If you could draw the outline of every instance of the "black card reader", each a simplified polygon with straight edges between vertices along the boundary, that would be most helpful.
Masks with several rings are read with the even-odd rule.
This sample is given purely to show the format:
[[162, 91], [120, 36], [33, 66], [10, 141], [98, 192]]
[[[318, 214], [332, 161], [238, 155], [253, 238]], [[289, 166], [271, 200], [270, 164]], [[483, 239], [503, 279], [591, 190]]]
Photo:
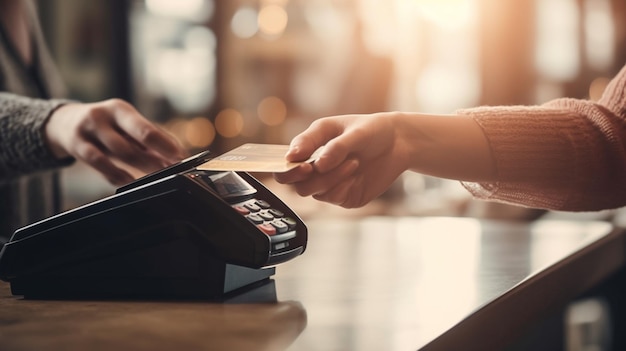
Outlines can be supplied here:
[[103, 296], [205, 297], [220, 296], [274, 275], [276, 265], [297, 257], [305, 251], [307, 240], [307, 228], [300, 218], [284, 203], [250, 174], [243, 172], [197, 170], [196, 167], [210, 159], [210, 152], [203, 152], [170, 167], [149, 175], [118, 189], [115, 194], [18, 229], [0, 252], [0, 279], [10, 282], [13, 294], [29, 297], [66, 297]]

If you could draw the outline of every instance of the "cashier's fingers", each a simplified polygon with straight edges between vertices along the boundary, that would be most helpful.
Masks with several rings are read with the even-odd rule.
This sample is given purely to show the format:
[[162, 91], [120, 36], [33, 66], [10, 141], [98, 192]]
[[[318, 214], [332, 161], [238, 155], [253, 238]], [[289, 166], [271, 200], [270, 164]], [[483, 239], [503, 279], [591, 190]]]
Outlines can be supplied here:
[[128, 181], [128, 173], [113, 165], [118, 161], [132, 168], [146, 172], [155, 171], [181, 159], [184, 153], [173, 137], [164, 132], [144, 118], [129, 104], [117, 98], [94, 103], [72, 103], [61, 106], [54, 111], [46, 122], [44, 132], [49, 149], [57, 158], [74, 157], [85, 162], [99, 171], [110, 181], [115, 184], [122, 184]]
[[176, 161], [186, 157], [185, 153], [176, 139], [146, 119], [131, 105], [121, 100], [113, 99], [108, 101], [113, 111], [114, 122], [121, 132], [125, 135], [140, 148], [148, 150], [153, 150], [154, 154], [153, 157], [161, 157]]
[[128, 172], [115, 165], [108, 156], [103, 153], [99, 148], [90, 143], [80, 143], [76, 148], [74, 154], [75, 157], [89, 165], [98, 171], [113, 185], [122, 185], [130, 182], [134, 180], [134, 177]]
[[165, 159], [156, 154], [151, 150], [131, 139], [121, 131], [117, 130], [114, 125], [107, 125], [99, 126], [98, 132], [88, 136], [95, 144], [99, 146], [102, 152], [108, 155], [113, 159], [118, 160], [139, 170], [149, 173], [163, 168], [173, 163], [169, 159]]

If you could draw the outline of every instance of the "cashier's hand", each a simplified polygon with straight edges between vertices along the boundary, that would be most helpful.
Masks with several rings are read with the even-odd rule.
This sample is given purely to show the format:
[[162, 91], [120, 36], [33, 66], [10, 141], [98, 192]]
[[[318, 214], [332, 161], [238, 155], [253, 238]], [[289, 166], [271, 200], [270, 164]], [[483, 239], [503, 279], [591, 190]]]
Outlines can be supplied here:
[[60, 107], [51, 115], [45, 126], [45, 137], [52, 152], [57, 158], [73, 157], [84, 162], [97, 170], [112, 184], [121, 185], [134, 180], [134, 176], [122, 166], [124, 164], [134, 169], [149, 173], [167, 166], [183, 158], [185, 153], [177, 140], [147, 120], [131, 105], [119, 99], [113, 99], [100, 102], [68, 104]]
[[292, 140], [286, 159], [291, 162], [306, 160], [318, 147], [325, 146], [316, 162], [303, 164], [287, 172], [274, 174], [275, 179], [281, 184], [292, 184], [300, 196], [312, 196], [318, 200], [335, 204], [347, 208], [354, 208], [363, 206], [384, 192], [401, 173], [407, 169], [409, 164], [408, 152], [394, 122], [394, 113], [380, 113], [369, 115], [348, 115], [322, 118], [312, 123], [309, 128]]

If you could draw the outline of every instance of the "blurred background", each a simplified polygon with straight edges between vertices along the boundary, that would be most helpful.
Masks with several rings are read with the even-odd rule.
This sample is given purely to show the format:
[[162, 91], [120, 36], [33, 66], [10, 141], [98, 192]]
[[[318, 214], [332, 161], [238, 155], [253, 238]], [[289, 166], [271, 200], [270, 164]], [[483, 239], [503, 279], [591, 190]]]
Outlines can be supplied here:
[[[537, 104], [562, 96], [597, 99], [612, 76], [626, 63], [626, 3], [622, 0], [179, 0], [40, 0], [39, 8], [46, 36], [72, 97], [87, 102], [116, 97], [130, 101], [146, 116], [171, 132], [193, 153], [209, 148], [218, 155], [245, 142], [286, 143], [315, 119], [327, 115], [398, 110], [446, 114], [461, 108], [479, 105]], [[457, 182], [430, 178], [415, 174], [405, 174], [377, 201], [358, 211], [348, 211], [300, 198], [263, 175], [258, 175], [301, 215], [425, 214], [520, 218], [534, 218], [542, 212], [474, 202]], [[110, 194], [115, 190], [98, 175], [78, 164], [64, 172], [65, 206], [70, 208]]]

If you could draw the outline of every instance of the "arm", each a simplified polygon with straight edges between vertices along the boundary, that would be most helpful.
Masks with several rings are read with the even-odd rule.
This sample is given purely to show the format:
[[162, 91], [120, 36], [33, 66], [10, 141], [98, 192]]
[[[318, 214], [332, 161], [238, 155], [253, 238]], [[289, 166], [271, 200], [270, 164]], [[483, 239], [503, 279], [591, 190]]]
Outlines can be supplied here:
[[46, 100], [29, 98], [7, 93], [0, 93], [0, 177], [4, 179], [28, 173], [66, 165], [78, 159], [93, 167], [113, 184], [119, 185], [132, 181], [134, 177], [122, 165], [130, 166], [146, 173], [160, 169], [182, 158], [184, 153], [176, 140], [149, 122], [130, 105], [120, 100], [115, 99], [89, 104], [76, 103], [63, 100]]
[[304, 165], [290, 172], [276, 175], [278, 182], [293, 184], [300, 195], [308, 195], [346, 207], [362, 206], [383, 192], [402, 171], [411, 170], [431, 175], [464, 181], [464, 185], [479, 198], [539, 208], [576, 211], [589, 211], [626, 206], [626, 68], [612, 81], [600, 102], [570, 99], [560, 99], [541, 106], [484, 107], [459, 111], [457, 115], [448, 117], [413, 114], [388, 113], [365, 116], [343, 116], [321, 119], [292, 141], [292, 151], [285, 157], [292, 161], [305, 159], [316, 147], [327, 144], [321, 158], [312, 165]]
[[494, 107], [465, 110], [459, 112], [473, 117], [481, 126], [492, 148], [497, 175], [494, 181], [463, 184], [477, 198], [506, 202], [539, 208], [574, 211], [592, 211], [620, 207], [626, 205], [626, 130], [624, 126], [626, 115], [624, 92], [621, 81], [625, 79], [624, 70], [608, 88], [603, 98], [599, 102], [571, 99], [558, 99], [538, 107], [499, 108]]
[[455, 116], [440, 116], [391, 112], [368, 115], [354, 115], [330, 117], [316, 121], [304, 132], [293, 139], [287, 159], [293, 161], [305, 159], [320, 146], [325, 145], [320, 157], [312, 165], [305, 164], [289, 172], [274, 175], [278, 182], [294, 184], [298, 193], [303, 196], [313, 195], [317, 199], [348, 207], [361, 207], [384, 192], [403, 171], [410, 170], [446, 178], [474, 180], [493, 180], [493, 167], [487, 143], [479, 126], [471, 118]]

